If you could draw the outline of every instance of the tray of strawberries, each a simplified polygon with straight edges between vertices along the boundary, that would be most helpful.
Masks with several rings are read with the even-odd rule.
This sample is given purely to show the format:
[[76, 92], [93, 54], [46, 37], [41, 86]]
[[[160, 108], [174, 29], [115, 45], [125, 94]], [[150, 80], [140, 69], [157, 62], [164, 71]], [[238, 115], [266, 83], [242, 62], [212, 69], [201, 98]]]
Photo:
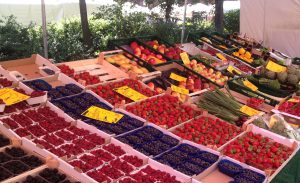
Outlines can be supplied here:
[[152, 90], [146, 85], [140, 81], [139, 80], [131, 79], [123, 79], [115, 81], [105, 83], [89, 88], [93, 91], [98, 95], [103, 98], [111, 104], [114, 105], [122, 105], [134, 102], [134, 101], [120, 94], [113, 89], [115, 89], [120, 87], [127, 86], [143, 95], [147, 97], [150, 97], [158, 94], [156, 91]]
[[239, 134], [243, 133], [241, 128], [229, 123], [219, 119], [211, 115], [207, 114], [196, 118], [187, 122], [170, 129], [168, 130], [180, 137], [184, 139], [192, 141], [196, 143], [204, 145], [214, 149], [220, 149], [229, 142], [236, 138]]
[[162, 95], [152, 97], [142, 101], [133, 104], [125, 105], [125, 110], [126, 110], [153, 123], [166, 129], [173, 127], [198, 116], [202, 113], [200, 110], [194, 107], [189, 104], [180, 102], [178, 98], [167, 94], [160, 94]]
[[271, 181], [275, 176], [287, 163], [295, 154], [298, 150], [299, 146], [298, 142], [288, 139], [263, 129], [257, 127], [253, 125], [249, 125], [246, 132], [242, 133], [240, 136], [223, 148], [222, 152], [223, 154], [241, 162], [266, 172], [268, 176], [268, 181]]

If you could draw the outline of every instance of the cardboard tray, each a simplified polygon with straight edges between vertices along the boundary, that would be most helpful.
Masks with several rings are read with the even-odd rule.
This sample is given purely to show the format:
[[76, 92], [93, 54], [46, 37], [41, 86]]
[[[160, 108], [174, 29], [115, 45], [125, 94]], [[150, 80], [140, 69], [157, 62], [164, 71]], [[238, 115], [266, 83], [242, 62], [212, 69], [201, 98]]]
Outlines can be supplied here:
[[[41, 70], [44, 68], [48, 68], [52, 70], [57, 74], [61, 71], [60, 70], [48, 60], [37, 54], [33, 54], [30, 58], [20, 59], [1, 62], [1, 66], [5, 69], [8, 70], [10, 75], [18, 81], [21, 80], [33, 79], [40, 78], [45, 76], [45, 73]], [[19, 75], [22, 77], [17, 77], [17, 75]]]
[[[207, 176], [201, 178], [195, 177], [196, 182], [197, 181], [201, 181], [203, 183], [210, 183], [214, 182], [223, 183], [227, 183], [232, 180], [233, 180], [233, 178], [227, 175], [226, 175], [219, 171], [217, 166], [213, 168], [215, 169], [211, 169], [211, 170], [207, 175]], [[237, 164], [238, 164], [243, 167], [243, 168], [252, 170], [265, 176], [266, 176], [265, 181], [264, 179], [263, 183], [267, 183], [267, 178], [266, 173], [260, 170], [245, 164], [238, 161], [226, 156], [224, 156], [219, 160], [228, 160]]]

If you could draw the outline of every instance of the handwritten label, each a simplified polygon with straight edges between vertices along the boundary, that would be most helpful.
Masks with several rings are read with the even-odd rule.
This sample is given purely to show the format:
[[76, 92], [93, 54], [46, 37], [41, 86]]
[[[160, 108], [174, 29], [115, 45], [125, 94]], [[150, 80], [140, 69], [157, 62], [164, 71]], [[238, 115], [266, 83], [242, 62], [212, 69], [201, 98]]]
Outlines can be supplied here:
[[228, 71], [233, 74], [234, 74], [233, 71], [239, 75], [243, 74], [242, 73], [231, 65], [230, 64], [227, 68], [227, 72]]
[[284, 72], [288, 69], [287, 68], [274, 62], [269, 60], [267, 65], [266, 68], [267, 69], [271, 71], [279, 73], [280, 72]]
[[10, 88], [2, 88], [4, 89], [0, 89], [0, 99], [2, 99], [4, 103], [8, 106], [21, 102], [29, 98], [30, 98], [30, 96], [20, 93]]
[[258, 89], [258, 87], [257, 87], [252, 83], [248, 80], [244, 80], [243, 83], [245, 86], [249, 88], [253, 91], [257, 91]]
[[103, 122], [112, 123], [116, 123], [125, 115], [117, 113], [104, 109], [100, 108], [96, 106], [90, 106], [86, 111], [82, 113], [83, 116], [96, 120], [102, 121]]
[[181, 76], [174, 73], [171, 73], [170, 76], [170, 78], [179, 82], [184, 81], [182, 82], [186, 82], [187, 78]]
[[185, 65], [190, 64], [190, 60], [188, 54], [185, 52], [181, 53], [180, 52], [180, 56], [184, 64]]
[[131, 88], [127, 86], [121, 86], [123, 87], [116, 88], [113, 90], [120, 94], [134, 101], [138, 101], [143, 99], [147, 99], [148, 97], [142, 94]]
[[184, 88], [179, 87], [174, 85], [171, 85], [172, 92], [173, 91], [174, 91], [178, 93], [186, 95], [189, 94], [189, 90]]
[[254, 109], [246, 105], [245, 105], [241, 107], [240, 110], [241, 112], [251, 117], [252, 116], [257, 115], [261, 112], [259, 111]]

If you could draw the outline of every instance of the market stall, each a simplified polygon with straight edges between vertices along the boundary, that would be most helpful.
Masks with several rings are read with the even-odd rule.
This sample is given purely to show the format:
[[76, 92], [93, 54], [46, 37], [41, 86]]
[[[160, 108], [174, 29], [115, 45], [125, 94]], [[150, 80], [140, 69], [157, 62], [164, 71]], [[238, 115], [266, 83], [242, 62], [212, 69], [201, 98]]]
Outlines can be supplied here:
[[156, 36], [150, 36], [110, 41], [113, 50], [101, 53], [98, 58], [54, 64], [38, 55], [26, 59], [2, 62], [0, 69], [0, 162], [1, 166], [0, 177], [2, 182], [30, 182], [37, 181], [52, 182], [58, 178], [60, 182], [82, 182], [86, 183], [103, 182], [180, 182], [184, 183], [247, 182], [263, 183], [280, 181], [284, 175], [292, 182], [298, 182], [297, 166], [299, 154], [300, 99], [299, 95], [300, 73], [299, 66], [275, 57], [261, 45], [256, 45], [237, 35], [227, 35], [201, 33], [194, 34], [187, 45], [180, 47]]

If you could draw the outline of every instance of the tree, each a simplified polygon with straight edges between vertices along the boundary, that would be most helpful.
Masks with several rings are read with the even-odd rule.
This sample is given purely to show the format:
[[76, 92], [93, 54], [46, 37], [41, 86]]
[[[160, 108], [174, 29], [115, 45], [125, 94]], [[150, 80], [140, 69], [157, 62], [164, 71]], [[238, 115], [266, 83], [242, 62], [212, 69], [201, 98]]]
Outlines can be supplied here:
[[225, 0], [215, 0], [215, 17], [214, 21], [216, 30], [217, 32], [222, 33], [224, 29], [224, 24], [223, 22], [224, 18], [223, 5], [223, 1]]
[[92, 43], [91, 32], [89, 28], [88, 18], [87, 13], [86, 3], [85, 0], [79, 0], [80, 11], [81, 23], [82, 30], [83, 36], [83, 41], [85, 46], [89, 49], [92, 47]]

